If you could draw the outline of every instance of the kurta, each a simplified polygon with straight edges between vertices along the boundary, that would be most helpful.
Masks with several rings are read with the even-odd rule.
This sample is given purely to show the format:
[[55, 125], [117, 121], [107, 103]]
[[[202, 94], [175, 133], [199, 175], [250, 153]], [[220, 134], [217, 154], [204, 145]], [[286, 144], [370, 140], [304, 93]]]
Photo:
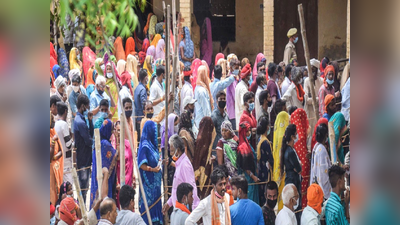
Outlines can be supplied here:
[[291, 59], [294, 58], [292, 59], [297, 59], [296, 50], [296, 48], [294, 44], [289, 40], [288, 44], [285, 46], [284, 55], [283, 62], [284, 60], [285, 65], [289, 65]]

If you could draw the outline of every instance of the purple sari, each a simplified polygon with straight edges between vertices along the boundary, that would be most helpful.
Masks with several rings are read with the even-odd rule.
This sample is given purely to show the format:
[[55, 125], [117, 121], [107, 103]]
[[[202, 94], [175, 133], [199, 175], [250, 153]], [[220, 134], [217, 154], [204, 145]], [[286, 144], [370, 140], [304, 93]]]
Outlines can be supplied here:
[[201, 51], [201, 59], [207, 62], [208, 66], [211, 67], [213, 50], [212, 39], [212, 33], [211, 20], [207, 17], [206, 17], [203, 24], [202, 29]]

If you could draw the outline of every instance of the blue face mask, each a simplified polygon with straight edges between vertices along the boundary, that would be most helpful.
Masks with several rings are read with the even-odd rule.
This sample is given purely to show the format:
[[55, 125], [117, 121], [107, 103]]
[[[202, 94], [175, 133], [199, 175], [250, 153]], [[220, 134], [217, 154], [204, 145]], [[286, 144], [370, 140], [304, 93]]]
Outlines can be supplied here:
[[88, 117], [88, 114], [89, 110], [85, 108], [84, 112], [83, 113], [84, 117]]
[[231, 73], [234, 75], [238, 75], [239, 74], [239, 70], [237, 70], [239, 69], [235, 70]]
[[298, 37], [296, 37], [294, 41], [294, 43], [297, 43], [298, 41]]
[[194, 119], [191, 119], [192, 126], [194, 126]]
[[253, 103], [249, 103], [249, 111], [253, 111], [255, 106], [254, 103], [253, 101]]
[[99, 112], [99, 118], [104, 118], [104, 119], [108, 118], [108, 113], [104, 112]]
[[329, 85], [332, 85], [334, 82], [334, 80], [331, 80], [327, 78], [326, 81]]
[[163, 33], [162, 38], [165, 39], [165, 34], [164, 35]]
[[268, 127], [267, 137], [268, 136], [270, 135], [270, 128]]
[[251, 132], [250, 135], [246, 137], [248, 141], [249, 139], [250, 141], [251, 136]]
[[264, 84], [262, 87], [265, 91], [267, 89], [267, 85]]

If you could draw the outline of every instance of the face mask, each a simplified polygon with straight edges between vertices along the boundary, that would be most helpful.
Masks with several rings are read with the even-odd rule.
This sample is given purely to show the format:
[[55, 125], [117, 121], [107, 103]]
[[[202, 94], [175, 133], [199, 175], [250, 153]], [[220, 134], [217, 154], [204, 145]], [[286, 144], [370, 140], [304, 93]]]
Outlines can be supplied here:
[[191, 119], [192, 126], [194, 126], [194, 119]]
[[268, 102], [268, 107], [271, 107], [272, 105], [272, 101]]
[[88, 116], [88, 112], [89, 112], [87, 108], [86, 110], [86, 106], [83, 112], [84, 117], [87, 117]]
[[298, 41], [298, 37], [296, 37], [294, 41], [294, 43], [297, 43]]
[[249, 108], [248, 109], [249, 111], [253, 111], [255, 106], [254, 105], [254, 101], [253, 103], [249, 103]]
[[292, 206], [295, 208], [293, 209], [297, 209], [297, 208], [299, 205], [299, 199], [300, 199], [299, 197], [296, 201], [296, 205]]
[[248, 141], [249, 139], [250, 141], [251, 136], [251, 132], [250, 135], [246, 137]]
[[177, 133], [178, 133], [179, 129], [179, 127], [180, 126], [176, 125], [174, 127], [174, 132]]
[[106, 77], [107, 75], [107, 78], [111, 79], [109, 78], [113, 78], [113, 74], [111, 73], [107, 73]]
[[295, 139], [294, 142], [295, 144], [298, 140], [298, 134], [297, 134]]
[[267, 205], [272, 209], [276, 206], [277, 200], [278, 199], [274, 200], [267, 199]]
[[327, 143], [329, 140], [327, 136], [324, 143]]
[[80, 60], [80, 55], [81, 54], [77, 55], [77, 59]]
[[226, 104], [226, 101], [219, 101], [218, 103], [218, 107], [222, 109], [225, 108]]
[[165, 35], [163, 33], [162, 38], [165, 39]]
[[261, 87], [265, 90], [267, 89], [267, 85], [265, 84]]
[[268, 128], [267, 136], [270, 135], [270, 128]]
[[126, 110], [125, 113], [126, 118], [130, 118], [132, 114], [132, 110]]
[[76, 93], [78, 93], [80, 89], [80, 87], [78, 86], [73, 86], [73, 91]]
[[104, 119], [108, 118], [108, 114], [105, 112], [99, 112], [99, 118], [104, 118]]
[[298, 83], [299, 84], [303, 83], [303, 78], [301, 78]]
[[149, 120], [150, 119], [152, 118], [154, 113], [147, 113], [146, 116]]
[[103, 95], [104, 91], [100, 90], [97, 90], [100, 95]]
[[105, 65], [104, 64], [100, 66], [101, 70], [103, 70], [104, 72], [105, 68]]
[[189, 109], [189, 111], [193, 114], [194, 113], [194, 109]]
[[234, 75], [238, 75], [239, 74], [239, 70], [237, 70], [239, 69], [235, 70], [231, 73]]
[[334, 80], [326, 79], [326, 82], [330, 85], [332, 85], [334, 82]]

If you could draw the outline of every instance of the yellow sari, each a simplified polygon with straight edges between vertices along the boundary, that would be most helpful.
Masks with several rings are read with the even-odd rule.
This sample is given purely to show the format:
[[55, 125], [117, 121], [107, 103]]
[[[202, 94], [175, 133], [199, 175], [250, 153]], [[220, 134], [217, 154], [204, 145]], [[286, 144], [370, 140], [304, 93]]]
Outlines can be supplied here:
[[127, 57], [126, 70], [127, 71], [130, 73], [133, 84], [132, 90], [136, 90], [135, 89], [138, 85], [139, 84], [138, 80], [137, 67], [138, 63], [136, 59], [133, 55], [129, 54]]
[[156, 34], [152, 42], [151, 41], [151, 45], [155, 47], [155, 49], [157, 45], [159, 40], [161, 39], [161, 35], [160, 34]]
[[274, 160], [274, 165], [272, 177], [272, 180], [276, 182], [278, 185], [279, 194], [278, 199], [278, 211], [280, 211], [283, 207], [283, 203], [281, 194], [285, 185], [285, 173], [281, 178], [280, 171], [280, 156], [282, 144], [282, 139], [285, 133], [286, 128], [289, 124], [289, 115], [287, 112], [283, 111], [278, 114], [274, 125], [273, 148], [273, 152], [272, 152]]
[[81, 68], [77, 60], [77, 56], [76, 52], [78, 49], [74, 47], [73, 47], [70, 52], [69, 59], [70, 66], [70, 70], [75, 69], [77, 69], [81, 70]]
[[118, 102], [118, 90], [115, 84], [114, 79], [115, 78], [109, 78], [111, 79], [107, 79], [106, 84], [107, 85], [110, 87], [110, 94], [111, 94], [113, 98], [115, 103], [115, 107], [110, 107], [110, 111], [113, 116], [112, 115], [112, 120], [114, 123], [119, 120], [118, 115], [118, 108], [117, 110]]
[[147, 87], [149, 90], [150, 86], [151, 79], [153, 72], [152, 65], [151, 61], [152, 63], [153, 57], [151, 55], [147, 55], [149, 56], [146, 56], [145, 63], [144, 61], [143, 69], [146, 69], [147, 70], [148, 78], [148, 82]]

